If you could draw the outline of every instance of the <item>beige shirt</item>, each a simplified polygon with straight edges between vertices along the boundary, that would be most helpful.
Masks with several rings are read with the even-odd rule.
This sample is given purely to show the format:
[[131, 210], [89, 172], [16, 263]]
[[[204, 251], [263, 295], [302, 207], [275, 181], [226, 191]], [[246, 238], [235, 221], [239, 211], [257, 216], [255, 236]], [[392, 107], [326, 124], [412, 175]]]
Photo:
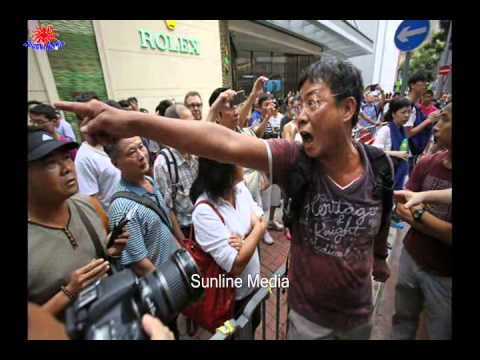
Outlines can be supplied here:
[[[67, 200], [71, 216], [67, 227], [63, 229], [48, 227], [30, 222], [28, 224], [28, 301], [41, 305], [45, 303], [59, 291], [61, 286], [67, 284], [73, 271], [84, 266], [93, 259], [97, 257], [94, 245], [84, 224], [73, 202], [78, 204], [88, 217], [97, 233], [102, 244], [106, 247], [106, 233], [99, 216], [85, 195], [77, 194]], [[79, 246], [73, 246], [68, 237], [68, 231]]]

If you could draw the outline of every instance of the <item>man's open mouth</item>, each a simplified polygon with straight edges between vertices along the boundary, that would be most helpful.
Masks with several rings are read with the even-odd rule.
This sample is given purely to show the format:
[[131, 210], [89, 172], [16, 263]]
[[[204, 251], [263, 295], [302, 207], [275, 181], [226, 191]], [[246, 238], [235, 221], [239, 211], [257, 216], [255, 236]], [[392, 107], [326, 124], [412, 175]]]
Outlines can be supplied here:
[[313, 142], [314, 138], [313, 137], [310, 133], [303, 131], [301, 131], [300, 134], [302, 138], [303, 143], [306, 144]]

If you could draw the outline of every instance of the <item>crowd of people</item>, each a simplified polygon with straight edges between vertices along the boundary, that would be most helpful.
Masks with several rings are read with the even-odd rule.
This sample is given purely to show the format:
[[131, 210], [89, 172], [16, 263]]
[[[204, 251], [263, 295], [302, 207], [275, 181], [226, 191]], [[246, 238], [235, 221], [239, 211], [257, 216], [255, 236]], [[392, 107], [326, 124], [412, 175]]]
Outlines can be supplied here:
[[[257, 78], [248, 97], [237, 103], [237, 91], [223, 87], [215, 89], [208, 100], [209, 109], [205, 117], [202, 98], [196, 90], [186, 93], [182, 104], [172, 99], [162, 99], [152, 115], [140, 107], [137, 98], [101, 101], [94, 93], [80, 94], [73, 103], [61, 102], [50, 105], [29, 101], [28, 168], [28, 301], [63, 322], [65, 310], [88, 285], [111, 274], [111, 268], [131, 268], [139, 278], [153, 272], [191, 237], [227, 276], [243, 278], [259, 274], [262, 257], [258, 250], [259, 242], [275, 243], [269, 231], [283, 231], [291, 240], [288, 299], [289, 307], [288, 339], [369, 339], [372, 326], [372, 278], [383, 283], [390, 277], [387, 240], [391, 224], [410, 224], [401, 258], [393, 325], [393, 339], [414, 339], [421, 312], [426, 309], [429, 337], [447, 340], [451, 335], [451, 98], [435, 102], [421, 73], [410, 78], [408, 97], [386, 94], [378, 84], [364, 88], [359, 70], [348, 62], [324, 58], [305, 69], [297, 90], [282, 100], [263, 90], [267, 77]], [[240, 314], [257, 289], [245, 286], [235, 289], [234, 314]], [[253, 339], [261, 317], [258, 308], [242, 332], [235, 334], [235, 339]], [[71, 127], [58, 110], [76, 113], [83, 140], [79, 146]], [[131, 208], [136, 210], [118, 238], [110, 242], [111, 231]], [[176, 318], [168, 326], [165, 338], [180, 338]], [[365, 128], [371, 136], [371, 147], [354, 135]], [[145, 320], [145, 330], [164, 325]], [[279, 222], [278, 208], [285, 216]]]

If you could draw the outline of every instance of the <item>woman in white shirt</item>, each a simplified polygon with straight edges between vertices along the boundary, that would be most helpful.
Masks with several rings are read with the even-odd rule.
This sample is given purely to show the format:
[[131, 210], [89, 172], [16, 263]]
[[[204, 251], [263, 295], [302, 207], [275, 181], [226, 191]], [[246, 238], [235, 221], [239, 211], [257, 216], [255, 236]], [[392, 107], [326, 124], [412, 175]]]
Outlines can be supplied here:
[[[242, 286], [236, 288], [235, 317], [239, 315], [248, 301], [253, 296], [255, 288], [249, 286], [249, 277], [253, 280], [260, 275], [260, 262], [257, 247], [258, 243], [264, 236], [267, 224], [263, 217], [263, 212], [254, 201], [248, 189], [243, 181], [243, 169], [232, 164], [225, 164], [199, 157], [199, 171], [198, 176], [192, 186], [191, 193], [192, 202], [198, 203], [203, 200], [210, 202], [223, 217], [224, 223], [211, 207], [206, 204], [201, 204], [195, 207], [192, 217], [196, 241], [203, 251], [211, 255], [215, 262], [227, 273], [233, 277], [238, 277], [242, 279]], [[254, 332], [260, 321], [259, 306], [252, 317], [252, 324], [247, 333], [240, 336], [242, 339], [253, 338]], [[242, 244], [239, 251], [229, 244], [230, 237], [237, 237], [241, 239]]]
[[388, 112], [385, 116], [385, 120], [389, 123], [377, 131], [373, 145], [385, 151], [385, 153], [391, 157], [394, 164], [395, 172], [395, 190], [401, 190], [406, 176], [408, 173], [408, 139], [404, 127], [409, 118], [411, 110], [411, 102], [406, 98], [397, 98], [391, 101]]

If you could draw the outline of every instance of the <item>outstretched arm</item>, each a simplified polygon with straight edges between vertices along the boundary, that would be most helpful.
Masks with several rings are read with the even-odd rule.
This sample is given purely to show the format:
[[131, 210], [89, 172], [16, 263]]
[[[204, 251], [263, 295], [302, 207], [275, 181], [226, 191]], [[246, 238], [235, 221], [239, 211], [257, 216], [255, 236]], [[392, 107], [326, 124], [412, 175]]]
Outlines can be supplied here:
[[[100, 143], [108, 143], [120, 138], [139, 136], [150, 138], [166, 145], [171, 146], [181, 151], [222, 162], [233, 163], [246, 167], [268, 172], [268, 164], [267, 151], [262, 140], [252, 137], [244, 136], [222, 126], [215, 124], [204, 122], [166, 118], [138, 112], [128, 112], [113, 108], [99, 101], [93, 100], [87, 103], [81, 103], [59, 102], [55, 104], [58, 109], [74, 112], [82, 119], [82, 131], [95, 137]], [[226, 92], [222, 93], [212, 107], [222, 107], [236, 93], [228, 89]]]

